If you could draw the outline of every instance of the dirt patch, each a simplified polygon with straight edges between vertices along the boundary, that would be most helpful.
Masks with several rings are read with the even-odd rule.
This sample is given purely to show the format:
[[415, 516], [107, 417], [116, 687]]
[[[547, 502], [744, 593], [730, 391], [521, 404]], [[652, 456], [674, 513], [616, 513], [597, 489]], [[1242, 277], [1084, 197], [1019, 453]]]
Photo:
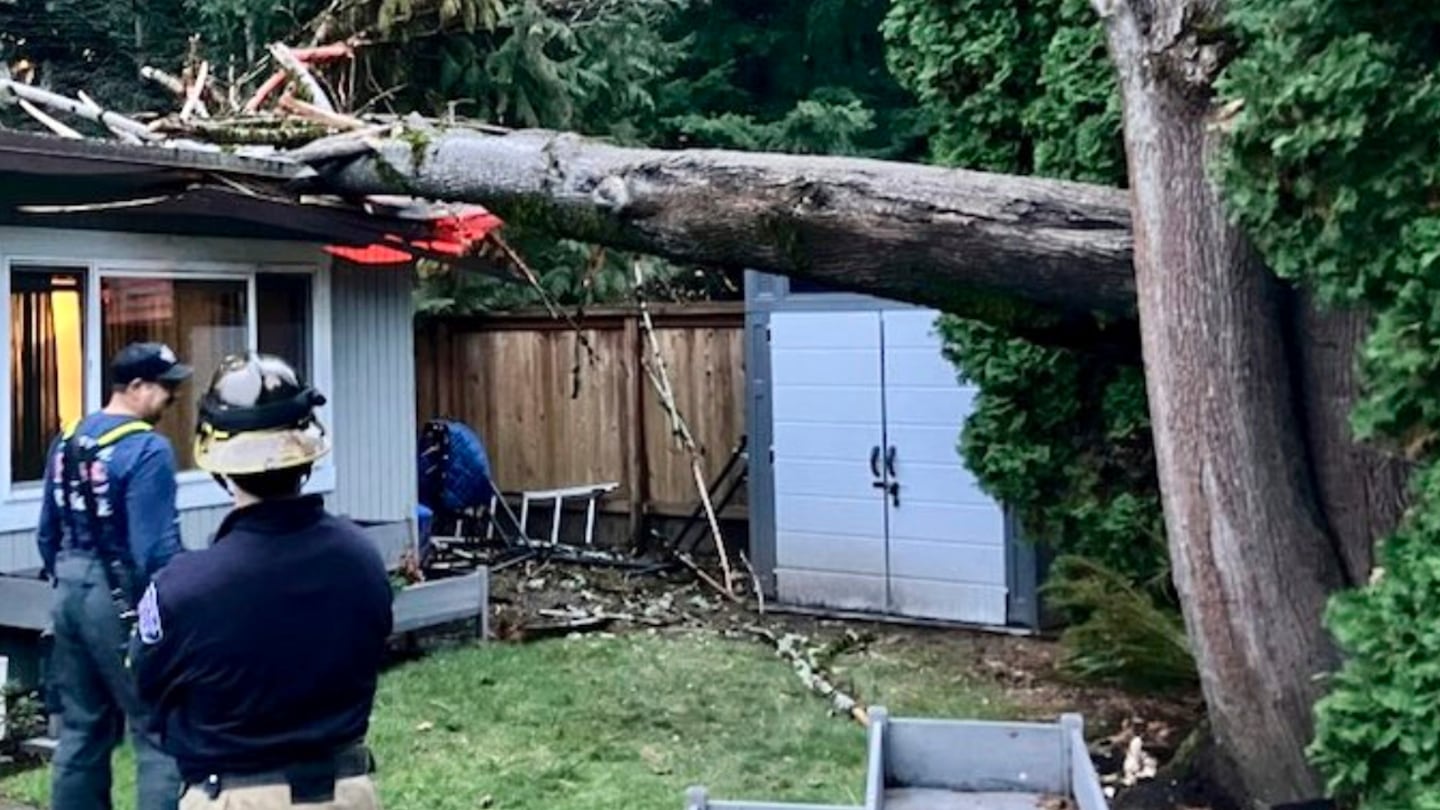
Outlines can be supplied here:
[[863, 704], [869, 700], [862, 687], [847, 679], [847, 668], [867, 656], [908, 665], [934, 667], [991, 688], [1011, 720], [1052, 720], [1064, 712], [1082, 713], [1092, 756], [1118, 810], [1226, 810], [1228, 806], [1185, 769], [1166, 769], [1204, 717], [1199, 694], [1141, 695], [1118, 688], [1081, 683], [1067, 676], [1058, 664], [1061, 651], [1055, 640], [958, 629], [921, 627], [770, 612], [761, 615], [753, 602], [731, 603], [684, 571], [645, 574], [560, 563], [517, 565], [492, 577], [492, 631], [499, 640], [519, 642], [543, 637], [586, 632], [621, 633], [669, 633], [706, 629], [731, 635], [752, 635], [757, 626], [773, 633], [801, 633], [834, 665], [835, 683]]

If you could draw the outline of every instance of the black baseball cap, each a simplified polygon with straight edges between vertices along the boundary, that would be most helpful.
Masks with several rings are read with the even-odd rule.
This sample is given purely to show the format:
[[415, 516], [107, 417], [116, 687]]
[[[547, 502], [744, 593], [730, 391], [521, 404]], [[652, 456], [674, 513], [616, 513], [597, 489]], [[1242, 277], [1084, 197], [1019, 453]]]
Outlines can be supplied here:
[[140, 342], [128, 345], [115, 355], [111, 363], [111, 379], [113, 385], [127, 385], [135, 381], [145, 381], [172, 385], [181, 383], [192, 375], [193, 370], [190, 366], [180, 363], [174, 351], [164, 343]]

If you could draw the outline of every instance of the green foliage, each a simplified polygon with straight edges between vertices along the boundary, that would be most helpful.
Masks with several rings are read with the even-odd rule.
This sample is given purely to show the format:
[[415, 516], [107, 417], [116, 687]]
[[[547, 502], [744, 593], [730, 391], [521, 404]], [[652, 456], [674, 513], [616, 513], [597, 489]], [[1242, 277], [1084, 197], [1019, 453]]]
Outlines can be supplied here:
[[1042, 347], [1009, 337], [988, 326], [947, 316], [940, 321], [946, 355], [981, 392], [961, 437], [961, 451], [968, 465], [992, 496], [1021, 509], [1024, 531], [1066, 553], [1092, 558], [1138, 582], [1152, 582], [1165, 568], [1164, 536], [1158, 501], [1141, 369], [1110, 362], [1096, 356]]
[[937, 126], [931, 142], [931, 158], [943, 164], [1123, 185], [1125, 178], [1119, 98], [1104, 42], [1103, 30], [1087, 0], [1046, 0], [1020, 4], [999, 0], [896, 0], [883, 24], [891, 70], [916, 95]]
[[[457, 29], [471, 33], [481, 29], [492, 30], [497, 27], [506, 12], [507, 0], [439, 0], [434, 10], [437, 23], [441, 29]], [[380, 0], [375, 16], [375, 27], [381, 34], [406, 33], [407, 27], [416, 24], [423, 7], [417, 0]]]
[[[672, 298], [666, 288], [684, 272], [675, 266], [657, 259], [602, 250], [569, 240], [556, 240], [543, 234], [516, 227], [507, 229], [507, 239], [535, 270], [539, 288], [478, 273], [458, 273], [440, 267], [422, 274], [416, 297], [418, 311], [423, 314], [462, 314], [537, 308], [552, 304], [571, 308], [630, 300], [633, 295], [633, 265], [639, 260], [645, 278], [654, 283], [646, 291], [651, 298]], [[714, 274], [704, 274], [707, 281]]]
[[690, 113], [668, 117], [665, 122], [676, 129], [686, 142], [756, 151], [825, 154], [856, 154], [862, 151], [861, 142], [874, 128], [875, 114], [857, 98], [837, 91], [801, 100], [778, 121], [760, 122], [752, 115], [729, 112], [713, 115]]
[[917, 158], [922, 152], [925, 126], [911, 99], [884, 68], [884, 44], [878, 29], [886, 9], [886, 0], [726, 0], [693, 4], [671, 24], [675, 35], [687, 38], [687, 54], [665, 86], [658, 112], [661, 118], [656, 145], [718, 147], [819, 154], [854, 154], [897, 159]]
[[451, 111], [508, 126], [563, 129], [633, 141], [645, 139], [651, 130], [662, 79], [670, 73], [684, 52], [683, 40], [666, 38], [665, 25], [684, 5], [683, 0], [649, 0], [607, 5], [601, 13], [580, 19], [553, 14], [548, 6], [535, 0], [515, 0], [502, 4], [487, 0], [463, 0], [485, 6], [474, 14], [477, 23], [440, 35], [404, 41], [369, 61], [374, 69], [385, 71], [386, 83], [416, 88], [401, 97], [408, 105], [439, 114]]
[[0, 685], [0, 700], [4, 700], [6, 715], [6, 737], [0, 741], [0, 752], [12, 756], [18, 751], [19, 743], [38, 736], [46, 731], [48, 719], [44, 702], [41, 693], [37, 690], [27, 690], [12, 682]]
[[[1139, 369], [1096, 356], [1036, 346], [984, 325], [948, 317], [941, 324], [948, 358], [981, 389], [961, 440], [961, 452], [987, 491], [1019, 510], [1026, 532], [1059, 552], [1090, 557], [1135, 582], [1151, 582], [1165, 570], [1165, 550], [1143, 378]], [[892, 71], [918, 96], [938, 127], [930, 142], [934, 161], [974, 168], [1121, 184], [1125, 178], [1118, 98], [1099, 25], [1085, 0], [1051, 0], [1022, 4], [996, 0], [896, 0], [884, 24]]]
[[1373, 330], [1362, 351], [1363, 398], [1353, 417], [1358, 435], [1402, 448], [1420, 461], [1416, 501], [1397, 533], [1383, 543], [1379, 555], [1386, 574], [1378, 583], [1335, 599], [1326, 619], [1348, 659], [1317, 711], [1317, 735], [1310, 752], [1335, 792], [1367, 809], [1440, 806], [1440, 746], [1433, 733], [1440, 716], [1440, 640], [1435, 631], [1440, 594], [1440, 483], [1432, 439], [1440, 429], [1440, 224], [1435, 203], [1440, 167], [1440, 5], [1416, 2], [1362, 3], [1351, 0], [1242, 0], [1233, 4], [1231, 20], [1245, 45], [1219, 85], [1231, 117], [1229, 147], [1219, 168], [1230, 207], [1278, 274], [1313, 287], [1326, 302], [1363, 305], [1374, 313]]
[[284, 39], [321, 10], [325, 4], [322, 0], [184, 0], [184, 25], [201, 38], [208, 54], [218, 60], [217, 66], [222, 66], [233, 59], [237, 70], [242, 72], [264, 53], [269, 43]]
[[1440, 743], [1435, 736], [1440, 711], [1440, 631], [1435, 622], [1436, 605], [1440, 603], [1440, 555], [1436, 551], [1436, 539], [1440, 537], [1440, 469], [1432, 466], [1419, 477], [1417, 498], [1411, 518], [1381, 548], [1380, 561], [1384, 574], [1370, 587], [1341, 594], [1333, 600], [1326, 618], [1348, 660], [1332, 681], [1330, 694], [1317, 705], [1317, 736], [1309, 751], [1314, 762], [1326, 775], [1332, 792], [1358, 801], [1365, 810], [1398, 810], [1440, 801]]
[[1084, 557], [1067, 555], [1055, 560], [1054, 575], [1044, 589], [1048, 604], [1073, 618], [1060, 640], [1067, 652], [1060, 662], [1065, 670], [1086, 680], [1111, 682], [1151, 691], [1192, 688], [1198, 684], [1198, 675], [1181, 618], [1162, 600], [1157, 600], [1150, 589], [1136, 586], [1130, 577]]

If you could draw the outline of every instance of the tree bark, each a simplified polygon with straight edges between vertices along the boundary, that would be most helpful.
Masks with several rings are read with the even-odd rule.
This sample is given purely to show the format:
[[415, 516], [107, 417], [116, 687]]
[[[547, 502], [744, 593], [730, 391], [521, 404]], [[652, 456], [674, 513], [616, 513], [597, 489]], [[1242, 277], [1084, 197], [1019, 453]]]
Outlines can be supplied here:
[[1097, 186], [862, 159], [701, 150], [674, 151], [618, 147], [568, 134], [540, 131], [493, 134], [454, 130], [383, 141], [378, 152], [358, 155], [341, 139], [296, 152], [321, 171], [323, 186], [354, 195], [406, 193], [428, 198], [481, 203], [506, 219], [564, 237], [705, 265], [767, 270], [1053, 335], [1051, 342], [1111, 341], [1133, 345], [1134, 290], [1128, 200], [1123, 191]]
[[1164, 510], [1175, 579], [1216, 736], [1232, 756], [1251, 795], [1267, 804], [1315, 797], [1322, 785], [1302, 753], [1312, 734], [1312, 707], [1323, 688], [1315, 677], [1333, 669], [1338, 657], [1320, 621], [1329, 594], [1344, 583], [1344, 566], [1316, 501], [1287, 349], [1283, 287], [1269, 273], [1241, 233], [1228, 222], [1206, 168], [1216, 137], [1206, 126], [1211, 101], [1210, 84], [1223, 59], [1221, 48], [1202, 33], [1222, 30], [1217, 2], [1204, 0], [1094, 0], [1104, 19], [1124, 101], [1124, 127], [1135, 218], [1135, 252], [1141, 338]]
[[1323, 513], [1345, 565], [1347, 585], [1365, 584], [1373, 567], [1375, 543], [1395, 528], [1408, 504], [1408, 483], [1411, 465], [1404, 460], [1356, 442], [1349, 421], [1360, 392], [1357, 351], [1367, 333], [1367, 313], [1356, 310], [1330, 311], [1321, 309], [1308, 295], [1296, 295], [1298, 308], [1291, 321], [1297, 350], [1295, 360], [1306, 442], [1310, 452], [1310, 464]]

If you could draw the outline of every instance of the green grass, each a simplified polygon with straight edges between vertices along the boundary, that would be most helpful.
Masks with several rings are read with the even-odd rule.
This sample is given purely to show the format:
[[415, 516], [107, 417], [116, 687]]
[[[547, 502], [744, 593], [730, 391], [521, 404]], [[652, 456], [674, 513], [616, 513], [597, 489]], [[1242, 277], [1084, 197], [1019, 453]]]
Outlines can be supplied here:
[[[827, 715], [825, 701], [806, 692], [787, 666], [762, 645], [699, 633], [681, 636], [590, 637], [519, 645], [493, 645], [450, 650], [389, 671], [381, 682], [370, 738], [380, 764], [379, 782], [386, 810], [590, 810], [614, 806], [633, 810], [675, 810], [689, 784], [704, 784], [716, 798], [858, 803], [863, 786], [864, 731], [856, 724]], [[964, 672], [925, 647], [910, 654], [898, 647], [842, 658], [836, 668], [870, 703], [885, 703], [893, 713], [992, 717], [1005, 711], [995, 695], [968, 683]], [[0, 796], [43, 806], [48, 790], [46, 773], [41, 768], [0, 781]], [[128, 758], [119, 755], [117, 807], [132, 808]]]

